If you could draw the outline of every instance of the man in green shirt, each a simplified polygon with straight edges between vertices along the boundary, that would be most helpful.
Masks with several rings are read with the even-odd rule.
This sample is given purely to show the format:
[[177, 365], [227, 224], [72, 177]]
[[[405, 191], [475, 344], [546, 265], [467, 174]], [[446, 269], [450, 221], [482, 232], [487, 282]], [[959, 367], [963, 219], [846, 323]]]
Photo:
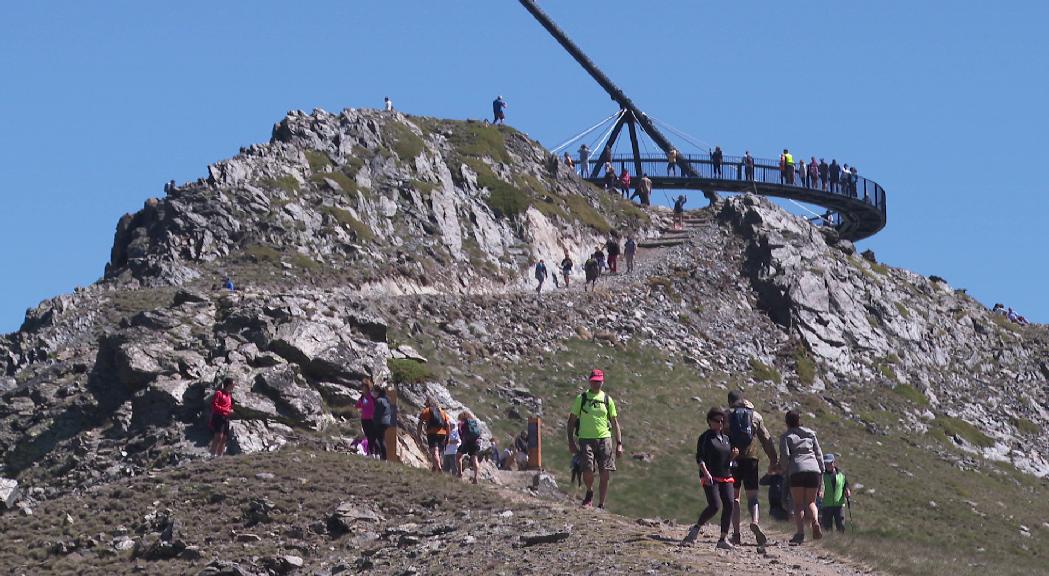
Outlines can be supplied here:
[[823, 475], [823, 498], [820, 513], [822, 527], [829, 531], [834, 525], [839, 533], [845, 531], [843, 508], [851, 494], [845, 473], [839, 467], [835, 455], [829, 453], [824, 455], [825, 471]]
[[[611, 471], [615, 471], [615, 457], [623, 454], [622, 434], [618, 422], [615, 404], [609, 396], [601, 390], [604, 379], [603, 371], [596, 369], [590, 373], [589, 380], [590, 388], [576, 397], [572, 405], [566, 429], [569, 451], [573, 454], [580, 453], [583, 464], [583, 481], [588, 489], [581, 505], [585, 507], [592, 506], [594, 471], [599, 470], [599, 508], [604, 508], [609, 480]], [[615, 441], [613, 446], [613, 432]]]

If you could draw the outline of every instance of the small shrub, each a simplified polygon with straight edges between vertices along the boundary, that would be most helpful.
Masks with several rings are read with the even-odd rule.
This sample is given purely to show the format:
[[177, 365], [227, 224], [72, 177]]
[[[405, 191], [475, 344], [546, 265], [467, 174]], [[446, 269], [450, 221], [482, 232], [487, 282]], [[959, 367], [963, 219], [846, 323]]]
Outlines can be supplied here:
[[994, 440], [969, 423], [961, 419], [945, 416], [938, 416], [934, 422], [949, 436], [958, 436], [977, 446], [988, 448], [995, 445]]
[[418, 190], [423, 196], [429, 196], [437, 186], [436, 183], [412, 179], [410, 183], [414, 189]]
[[292, 252], [288, 258], [291, 264], [296, 267], [304, 270], [313, 271], [320, 269], [322, 265], [306, 255], [298, 252]]
[[304, 152], [310, 168], [312, 172], [319, 172], [327, 170], [332, 163], [326, 153], [318, 150], [309, 149]]
[[646, 281], [649, 287], [653, 288], [660, 287], [669, 291], [672, 287], [672, 282], [669, 278], [661, 276], [649, 276]]
[[900, 315], [906, 319], [910, 318], [911, 314], [908, 308], [899, 302], [895, 302], [895, 306]]
[[[354, 178], [357, 174], [365, 165], [365, 160], [358, 156], [348, 157], [345, 165], [341, 167], [341, 171], [349, 177]], [[357, 149], [355, 148], [355, 154]]]
[[921, 392], [912, 386], [900, 383], [893, 387], [893, 392], [915, 404], [922, 407], [925, 407], [929, 405], [928, 398]]
[[868, 262], [871, 269], [878, 274], [885, 275], [889, 274], [889, 268], [885, 265], [879, 263], [873, 262]]
[[409, 359], [390, 359], [386, 362], [391, 373], [391, 379], [394, 383], [398, 384], [421, 383], [432, 377], [432, 372], [427, 365], [417, 361]]
[[782, 377], [778, 370], [765, 364], [756, 357], [751, 357], [749, 363], [754, 380], [765, 381], [770, 381], [779, 384], [782, 382]]
[[877, 370], [887, 379], [893, 381], [897, 381], [897, 376], [892, 366], [886, 363], [879, 362], [876, 365]]
[[299, 181], [294, 177], [290, 175], [284, 175], [277, 178], [265, 178], [259, 181], [259, 185], [264, 188], [275, 189], [280, 189], [290, 193], [294, 193], [298, 191], [300, 187]]

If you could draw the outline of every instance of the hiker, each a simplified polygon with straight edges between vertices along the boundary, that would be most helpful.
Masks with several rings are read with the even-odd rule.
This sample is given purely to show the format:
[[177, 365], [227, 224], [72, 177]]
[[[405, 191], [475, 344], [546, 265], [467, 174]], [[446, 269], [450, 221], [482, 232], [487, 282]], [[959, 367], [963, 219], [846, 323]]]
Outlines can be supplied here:
[[610, 163], [606, 163], [605, 168], [605, 173], [604, 190], [611, 192], [616, 192], [617, 184], [617, 176], [614, 167]]
[[630, 194], [631, 177], [628, 170], [623, 166], [619, 178], [619, 182], [621, 191], [623, 198], [629, 198]]
[[733, 520], [732, 544], [741, 545], [741, 508], [740, 499], [741, 493], [745, 490], [750, 520], [750, 529], [756, 539], [758, 546], [765, 546], [767, 539], [760, 527], [758, 488], [759, 488], [759, 446], [769, 458], [769, 467], [775, 469], [778, 465], [776, 450], [772, 437], [765, 425], [761, 414], [756, 411], [753, 404], [745, 400], [741, 391], [735, 389], [728, 394], [729, 407], [727, 432], [733, 448], [739, 450], [732, 473], [734, 479]]
[[679, 230], [683, 229], [683, 216], [686, 199], [684, 195], [679, 195], [679, 197], [675, 200], [673, 208], [673, 227], [675, 230]]
[[785, 479], [778, 466], [774, 468], [770, 466], [768, 473], [759, 480], [759, 485], [768, 487], [769, 513], [775, 520], [785, 521], [789, 520], [790, 516], [788, 501], [789, 499], [789, 488], [785, 486]]
[[829, 167], [830, 190], [833, 194], [839, 192], [839, 182], [841, 174], [841, 168], [836, 161], [836, 159], [833, 159]]
[[748, 149], [745, 153], [743, 158], [744, 168], [746, 173], [746, 177], [748, 181], [753, 181], [755, 178], [755, 169], [754, 171], [755, 164], [754, 160]]
[[799, 180], [799, 184], [803, 187], [808, 187], [807, 180], [807, 172], [804, 160], [799, 158], [797, 165], [797, 171]]
[[460, 427], [456, 426], [451, 426], [443, 452], [442, 465], [442, 470], [446, 473], [454, 475], [458, 477], [461, 476], [460, 468], [461, 464], [459, 460], [459, 448], [461, 444], [461, 434]]
[[230, 417], [233, 411], [232, 392], [235, 386], [235, 380], [228, 376], [223, 379], [221, 387], [214, 392], [211, 404], [211, 416], [209, 420], [209, 427], [213, 433], [210, 449], [210, 456], [217, 457], [224, 455], [227, 446], [227, 442], [230, 432]]
[[815, 189], [818, 188], [819, 176], [819, 168], [815, 156], [812, 156], [808, 165], [808, 187]]
[[176, 187], [177, 187], [175, 179], [172, 179], [164, 185], [164, 190], [165, 194], [170, 194], [175, 191]]
[[514, 459], [518, 471], [525, 470], [528, 468], [529, 434], [527, 428], [519, 433], [513, 440], [514, 452]]
[[707, 414], [708, 429], [698, 437], [696, 452], [696, 461], [699, 466], [700, 478], [707, 504], [698, 519], [681, 542], [683, 546], [692, 545], [698, 537], [704, 524], [721, 511], [720, 528], [720, 536], [716, 545], [718, 549], [731, 550], [735, 548], [727, 539], [732, 518], [734, 481], [729, 464], [738, 453], [725, 433], [725, 412], [719, 408], [711, 408]]
[[360, 437], [351, 442], [351, 449], [355, 455], [370, 457], [369, 452], [370, 448], [369, 443], [366, 437]]
[[608, 258], [608, 264], [610, 272], [614, 274], [618, 273], [618, 258], [620, 254], [620, 247], [618, 238], [614, 236], [610, 236], [606, 243]]
[[471, 483], [477, 485], [479, 468], [478, 457], [480, 450], [481, 431], [480, 423], [468, 409], [464, 409], [458, 416], [459, 423], [457, 428], [461, 441], [456, 458], [457, 468], [457, 476], [462, 477], [463, 471], [462, 461], [465, 457], [469, 457], [473, 472]]
[[636, 187], [635, 191], [631, 196], [631, 200], [637, 197], [640, 205], [645, 206], [649, 206], [651, 201], [651, 195], [653, 188], [653, 183], [644, 172]]
[[588, 179], [590, 171], [589, 167], [591, 155], [591, 151], [585, 143], [578, 149], [579, 156], [580, 176]]
[[786, 413], [785, 421], [788, 428], [780, 437], [780, 454], [787, 475], [794, 507], [794, 514], [797, 531], [790, 541], [790, 545], [798, 545], [804, 542], [806, 524], [811, 526], [813, 539], [822, 539], [822, 533], [817, 516], [816, 499], [823, 493], [820, 478], [824, 471], [823, 456], [815, 432], [810, 429], [802, 427], [799, 412], [792, 410]]
[[828, 190], [829, 180], [828, 182], [829, 174], [829, 165], [825, 161], [825, 159], [821, 158], [818, 167], [818, 173], [820, 181], [821, 190], [826, 191]]
[[783, 178], [787, 184], [794, 185], [794, 169], [795, 169], [793, 157], [786, 148], [783, 150], [782, 161], [782, 167], [784, 175]]
[[840, 533], [845, 532], [845, 528], [843, 508], [851, 497], [851, 493], [845, 473], [840, 469], [838, 461], [834, 454], [824, 454], [823, 495], [822, 504], [820, 512], [821, 524], [822, 529], [829, 531], [833, 526]]
[[583, 461], [583, 481], [587, 489], [581, 505], [590, 508], [593, 504], [593, 484], [595, 471], [599, 471], [598, 509], [604, 509], [611, 472], [616, 471], [615, 458], [623, 454], [622, 436], [614, 401], [601, 389], [604, 381], [603, 371], [594, 368], [589, 375], [589, 388], [576, 397], [572, 405], [566, 428], [569, 452], [573, 454], [580, 453]]
[[421, 438], [425, 425], [427, 446], [432, 471], [439, 473], [441, 469], [441, 453], [445, 448], [450, 426], [447, 414], [442, 410], [434, 397], [430, 395], [425, 402], [425, 406], [420, 414], [417, 426], [417, 436]]
[[385, 97], [384, 102], [384, 107], [386, 112], [393, 112], [394, 110], [393, 104], [390, 98], [389, 97]]
[[719, 146], [716, 146], [714, 150], [710, 153], [710, 157], [713, 168], [713, 178], [723, 178], [723, 173], [722, 169], [723, 163], [723, 153]]
[[847, 163], [843, 163], [841, 168], [840, 183], [841, 190], [843, 195], [848, 196], [852, 196], [851, 185], [851, 175], [849, 166]]
[[673, 172], [676, 176], [677, 165], [679, 153], [676, 149], [672, 148], [667, 155], [667, 175], [670, 176]]
[[377, 391], [375, 399], [375, 406], [372, 423], [373, 437], [369, 443], [371, 453], [375, 455], [381, 460], [387, 460], [386, 430], [392, 426], [397, 426], [397, 416], [396, 409], [389, 400], [385, 387], [380, 386], [373, 389]]
[[627, 273], [632, 273], [634, 269], [634, 259], [637, 248], [637, 244], [631, 235], [627, 240], [624, 247], [624, 254], [626, 261], [627, 269]]
[[375, 445], [373, 420], [375, 408], [375, 400], [372, 390], [372, 380], [366, 377], [362, 379], [361, 388], [361, 394], [355, 405], [360, 415], [362, 430], [368, 441], [369, 451], [369, 455], [374, 454]]
[[566, 151], [563, 156], [563, 160], [566, 167], [573, 172], [575, 171], [575, 164], [570, 154]]
[[496, 437], [494, 435], [490, 441], [490, 446], [488, 452], [488, 457], [497, 469], [503, 469], [504, 457], [498, 446]]
[[605, 271], [607, 267], [606, 262], [605, 254], [602, 250], [600, 246], [598, 246], [592, 256], [595, 260], [597, 262], [599, 275]]
[[236, 290], [235, 286], [231, 278], [227, 277], [226, 278], [224, 283], [224, 287], [227, 291], [231, 292], [235, 292]]
[[584, 264], [585, 283], [584, 281], [584, 291], [587, 291], [587, 287], [589, 286], [591, 291], [596, 287], [596, 282], [600, 273], [599, 265], [594, 257], [589, 257]]
[[[855, 165], [851, 166], [850, 180], [851, 194], [853, 198], [858, 198], [858, 171]], [[864, 200], [869, 203], [869, 199], [867, 197], [865, 191], [865, 196]]]
[[538, 263], [535, 265], [534, 276], [537, 282], [536, 291], [537, 295], [541, 293], [542, 286], [547, 277], [547, 271], [544, 260], [540, 259]]
[[500, 94], [492, 103], [493, 111], [493, 124], [505, 124], [505, 110], [508, 106], [508, 104]]
[[571, 258], [567, 250], [564, 252], [564, 258], [561, 262], [560, 265], [564, 282], [566, 289], [570, 284], [570, 278], [574, 267], [574, 263]]

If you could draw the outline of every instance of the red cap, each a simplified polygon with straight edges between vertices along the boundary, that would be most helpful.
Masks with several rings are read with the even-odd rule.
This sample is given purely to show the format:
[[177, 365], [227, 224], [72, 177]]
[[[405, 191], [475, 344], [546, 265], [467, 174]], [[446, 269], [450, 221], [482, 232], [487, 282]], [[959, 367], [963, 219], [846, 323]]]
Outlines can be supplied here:
[[598, 369], [595, 369], [591, 371], [589, 378], [590, 381], [603, 382], [604, 380], [604, 375], [602, 370]]

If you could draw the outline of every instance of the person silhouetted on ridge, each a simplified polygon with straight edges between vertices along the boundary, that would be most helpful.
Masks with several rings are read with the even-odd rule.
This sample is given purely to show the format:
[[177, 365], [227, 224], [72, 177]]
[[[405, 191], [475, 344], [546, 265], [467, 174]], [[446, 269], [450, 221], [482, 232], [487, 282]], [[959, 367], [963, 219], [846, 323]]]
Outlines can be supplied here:
[[494, 121], [493, 119], [493, 124], [505, 124], [505, 111], [508, 106], [508, 104], [500, 94], [492, 103]]

